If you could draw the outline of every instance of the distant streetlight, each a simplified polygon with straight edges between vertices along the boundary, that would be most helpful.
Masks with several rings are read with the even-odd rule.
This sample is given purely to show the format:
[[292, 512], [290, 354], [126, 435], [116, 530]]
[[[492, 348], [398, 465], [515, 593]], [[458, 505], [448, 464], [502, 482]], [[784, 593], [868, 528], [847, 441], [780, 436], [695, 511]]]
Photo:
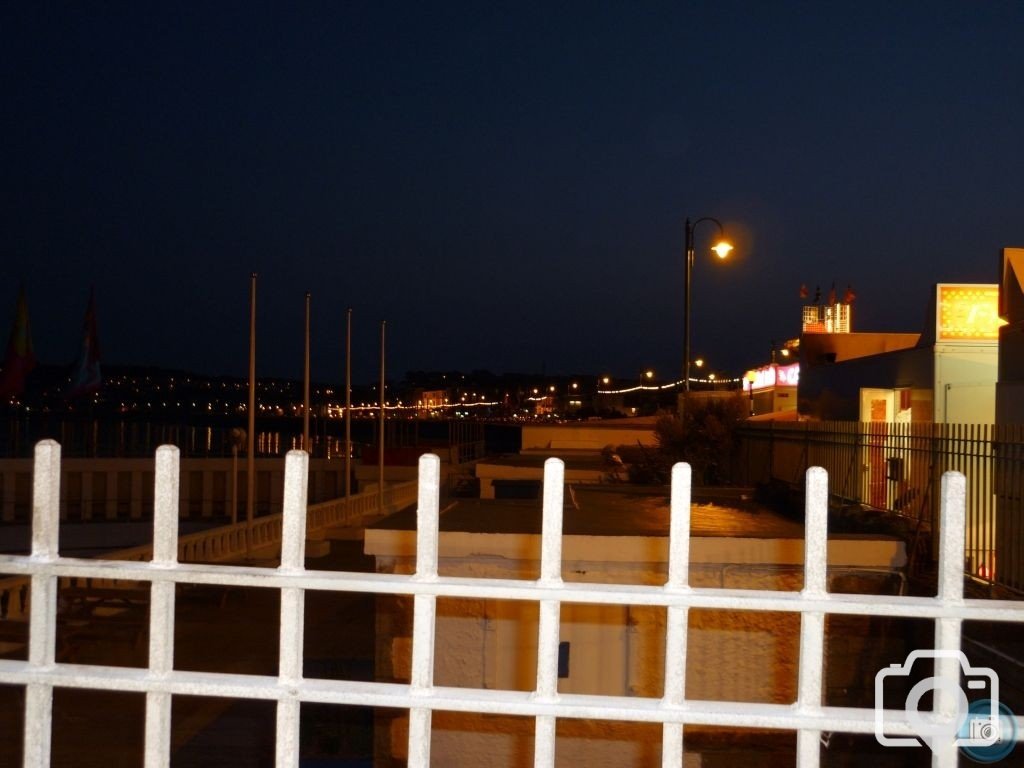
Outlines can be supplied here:
[[644, 377], [649, 381], [653, 379], [654, 377], [654, 371], [650, 369], [649, 369], [644, 372]]
[[717, 219], [710, 217], [701, 217], [691, 223], [689, 217], [685, 223], [685, 252], [684, 315], [685, 330], [684, 335], [684, 365], [683, 369], [684, 391], [688, 393], [690, 389], [690, 363], [691, 317], [691, 293], [692, 271], [695, 257], [694, 231], [703, 222], [712, 222], [717, 226], [719, 234], [718, 242], [711, 249], [721, 259], [725, 259], [733, 248], [724, 238], [724, 229], [722, 225]]
[[610, 383], [610, 377], [608, 376], [603, 376], [601, 380], [602, 384], [607, 385]]
[[696, 358], [698, 359], [694, 360], [694, 365], [698, 368], [702, 368], [704, 364], [704, 362], [703, 358]]
[[752, 370], [746, 372], [745, 379], [748, 384], [749, 396], [749, 416], [755, 416], [753, 386], [757, 377], [756, 371]]

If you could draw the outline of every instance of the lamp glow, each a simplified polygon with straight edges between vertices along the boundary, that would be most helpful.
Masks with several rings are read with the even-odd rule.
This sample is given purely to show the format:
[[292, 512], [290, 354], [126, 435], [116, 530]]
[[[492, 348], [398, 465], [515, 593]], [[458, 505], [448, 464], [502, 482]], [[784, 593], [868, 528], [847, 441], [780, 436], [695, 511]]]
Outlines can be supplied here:
[[712, 251], [721, 259], [725, 259], [733, 249], [732, 245], [726, 241], [722, 240], [712, 247]]

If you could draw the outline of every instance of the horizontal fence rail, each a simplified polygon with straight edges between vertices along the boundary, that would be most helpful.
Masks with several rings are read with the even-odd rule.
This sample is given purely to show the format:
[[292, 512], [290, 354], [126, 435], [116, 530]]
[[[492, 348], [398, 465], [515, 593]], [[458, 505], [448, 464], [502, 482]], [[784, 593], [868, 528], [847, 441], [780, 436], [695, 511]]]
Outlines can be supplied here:
[[[278, 768], [299, 767], [299, 715], [302, 702], [395, 708], [409, 711], [408, 766], [418, 768], [430, 766], [432, 716], [437, 710], [523, 716], [535, 718], [534, 767], [555, 766], [557, 720], [567, 718], [662, 723], [661, 766], [679, 768], [684, 752], [683, 725], [781, 729], [796, 732], [798, 768], [819, 766], [823, 732], [875, 733], [875, 709], [827, 706], [822, 701], [825, 618], [832, 613], [933, 619], [936, 652], [960, 651], [962, 621], [1024, 622], [1024, 602], [964, 599], [965, 478], [956, 472], [943, 475], [938, 493], [942, 518], [937, 597], [910, 597], [829, 593], [826, 584], [828, 474], [819, 467], [807, 471], [803, 589], [798, 592], [690, 587], [688, 582], [691, 476], [685, 463], [673, 467], [668, 574], [663, 586], [562, 582], [563, 462], [550, 458], [545, 465], [540, 576], [537, 580], [445, 577], [438, 574], [440, 461], [430, 454], [420, 459], [416, 564], [413, 575], [331, 572], [305, 569], [304, 548], [310, 511], [306, 504], [307, 454], [293, 450], [286, 458], [280, 565], [275, 569], [181, 562], [177, 531], [178, 451], [168, 445], [157, 450], [154, 541], [150, 561], [85, 560], [61, 557], [58, 551], [60, 446], [47, 440], [36, 448], [31, 556], [0, 556], [0, 570], [31, 579], [28, 660], [0, 660], [0, 683], [25, 687], [24, 768], [49, 766], [54, 688], [81, 688], [145, 693], [145, 767], [169, 767], [173, 696], [208, 696], [275, 701], [277, 705], [275, 763]], [[793, 704], [744, 703], [686, 698], [687, 613], [693, 608], [790, 612], [801, 616], [797, 697]], [[655, 606], [667, 608], [664, 695], [658, 698], [563, 694], [558, 692], [559, 607], [565, 602]], [[311, 590], [412, 595], [414, 600], [411, 676], [408, 684], [319, 679], [303, 677], [303, 614], [306, 593]], [[540, 606], [535, 690], [528, 692], [437, 686], [433, 680], [438, 596], [532, 601]], [[280, 590], [280, 638], [277, 676], [178, 671], [173, 665], [175, 584], [215, 584]], [[71, 577], [131, 579], [151, 584], [148, 668], [134, 668], [56, 663], [57, 580]], [[916, 726], [905, 711], [884, 710], [884, 731], [894, 737], [914, 735]], [[957, 748], [952, 738], [932, 745], [934, 767], [957, 766]], [[937, 658], [936, 674], [944, 684], [960, 687], [959, 667]], [[948, 701], [937, 695], [937, 713], [948, 713]]]
[[944, 472], [958, 471], [967, 477], [964, 569], [974, 579], [1024, 593], [1024, 425], [824, 422], [772, 423], [746, 423], [740, 432], [746, 477], [740, 479], [750, 484], [780, 482], [799, 484], [808, 467], [821, 466], [829, 472], [832, 496], [843, 501], [885, 511], [902, 520], [917, 540], [933, 536], [938, 527], [940, 506], [939, 483]]
[[[177, 562], [182, 563], [211, 563], [236, 561], [249, 557], [274, 555], [282, 543], [283, 513], [255, 517], [252, 521], [217, 527], [177, 537]], [[318, 533], [332, 527], [355, 526], [371, 518], [400, 510], [411, 505], [416, 499], [418, 485], [415, 480], [386, 486], [383, 493], [384, 509], [380, 508], [381, 495], [375, 488], [358, 494], [310, 505], [307, 509], [307, 535]], [[23, 577], [0, 579], [0, 599], [4, 607], [0, 619], [18, 619], [27, 616], [27, 596], [29, 580]], [[153, 556], [153, 544], [145, 544], [106, 552], [102, 558], [106, 561], [149, 561]], [[139, 585], [125, 578], [120, 572], [116, 575], [82, 577], [90, 580], [91, 586], [133, 589]], [[64, 578], [60, 586], [68, 586], [73, 576]], [[148, 581], [144, 576], [139, 581]]]

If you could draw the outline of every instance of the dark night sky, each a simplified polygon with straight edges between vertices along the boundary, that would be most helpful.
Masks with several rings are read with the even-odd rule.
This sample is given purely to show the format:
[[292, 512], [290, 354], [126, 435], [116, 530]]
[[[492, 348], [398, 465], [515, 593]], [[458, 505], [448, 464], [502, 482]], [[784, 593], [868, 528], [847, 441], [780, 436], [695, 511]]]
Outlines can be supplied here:
[[[771, 340], [799, 334], [799, 284], [855, 288], [854, 330], [920, 331], [933, 282], [996, 282], [1000, 247], [1024, 244], [1024, 60], [1021, 55], [1024, 5], [1017, 2], [736, 3], [717, 2], [544, 4], [434, 3], [169, 4], [5, 4], [0, 13], [3, 172], [0, 176], [0, 333], [6, 339], [19, 281], [27, 286], [36, 352], [47, 363], [74, 359], [89, 285], [95, 284], [103, 360], [243, 375], [247, 369], [248, 274], [260, 272], [258, 372], [266, 375], [301, 376], [302, 294], [313, 291], [314, 378], [342, 377], [344, 308], [354, 307], [357, 382], [373, 379], [379, 318], [389, 319], [389, 368], [612, 373], [629, 377], [650, 365], [664, 377], [678, 375], [682, 354], [683, 218], [709, 215], [722, 219], [739, 242], [736, 260], [720, 264], [699, 252], [694, 277], [693, 351], [734, 372], [766, 360]], [[698, 247], [707, 248], [711, 227], [700, 228]]]

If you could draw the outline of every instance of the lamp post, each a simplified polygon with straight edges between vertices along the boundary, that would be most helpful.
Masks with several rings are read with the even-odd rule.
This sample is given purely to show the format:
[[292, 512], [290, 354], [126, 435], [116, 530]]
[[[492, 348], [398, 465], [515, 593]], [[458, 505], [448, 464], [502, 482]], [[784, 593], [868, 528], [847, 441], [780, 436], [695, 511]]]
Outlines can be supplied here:
[[688, 394], [690, 389], [690, 351], [691, 329], [691, 294], [692, 272], [695, 256], [694, 231], [703, 222], [712, 222], [718, 227], [719, 239], [712, 249], [720, 259], [726, 258], [733, 247], [724, 238], [724, 229], [722, 225], [717, 219], [710, 217], [701, 217], [692, 222], [687, 218], [685, 224], [685, 251], [684, 312], [684, 354], [683, 377], [684, 393]]

